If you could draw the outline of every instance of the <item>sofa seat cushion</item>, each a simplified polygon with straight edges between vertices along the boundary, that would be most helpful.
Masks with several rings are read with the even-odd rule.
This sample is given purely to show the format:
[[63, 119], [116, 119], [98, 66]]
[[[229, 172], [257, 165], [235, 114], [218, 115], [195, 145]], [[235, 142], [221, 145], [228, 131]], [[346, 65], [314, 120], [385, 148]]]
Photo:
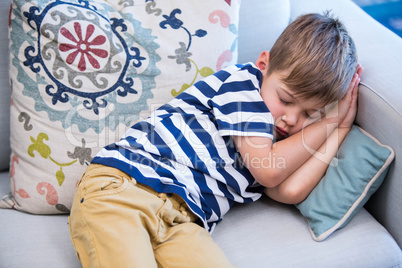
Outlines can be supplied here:
[[[233, 263], [238, 267], [288, 267], [292, 266], [303, 267], [350, 267], [351, 262], [356, 267], [397, 267], [397, 263], [402, 264], [402, 254], [396, 243], [386, 230], [363, 208], [346, 227], [340, 230], [323, 242], [319, 243], [315, 242], [311, 239], [307, 224], [304, 218], [295, 207], [278, 203], [264, 197], [260, 200], [251, 204], [235, 206], [217, 226], [212, 236], [221, 247]], [[7, 243], [0, 243], [0, 267], [47, 267], [70, 268], [81, 267], [76, 257], [72, 243], [70, 239], [67, 215], [33, 215], [12, 210], [0, 210], [0, 238]], [[10, 191], [6, 172], [0, 174], [0, 194], [4, 194]]]
[[364, 208], [360, 210], [347, 226], [337, 231], [323, 242], [315, 242], [311, 237], [308, 225], [305, 219], [294, 206], [278, 203], [264, 196], [258, 202], [234, 207], [227, 215], [222, 222], [218, 224], [212, 236], [232, 262], [239, 267], [359, 267], [399, 267], [402, 263], [402, 253], [395, 241], [385, 228], [378, 223]]

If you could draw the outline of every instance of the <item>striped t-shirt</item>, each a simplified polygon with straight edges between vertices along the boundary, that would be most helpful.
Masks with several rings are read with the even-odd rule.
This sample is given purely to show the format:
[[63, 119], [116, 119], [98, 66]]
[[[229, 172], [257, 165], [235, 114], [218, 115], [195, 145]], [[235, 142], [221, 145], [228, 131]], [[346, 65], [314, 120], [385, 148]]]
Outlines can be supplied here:
[[261, 97], [260, 90], [263, 75], [253, 63], [242, 65], [232, 65], [198, 82], [174, 99], [158, 109], [147, 119], [132, 126], [120, 141], [103, 148], [91, 162], [114, 167], [128, 174], [141, 183], [153, 187], [157, 192], [178, 194], [185, 200], [189, 208], [203, 221], [205, 228], [211, 232], [234, 203], [245, 203], [254, 201], [261, 197], [264, 187], [257, 183], [243, 163], [231, 136], [260, 136], [273, 138], [273, 118]]

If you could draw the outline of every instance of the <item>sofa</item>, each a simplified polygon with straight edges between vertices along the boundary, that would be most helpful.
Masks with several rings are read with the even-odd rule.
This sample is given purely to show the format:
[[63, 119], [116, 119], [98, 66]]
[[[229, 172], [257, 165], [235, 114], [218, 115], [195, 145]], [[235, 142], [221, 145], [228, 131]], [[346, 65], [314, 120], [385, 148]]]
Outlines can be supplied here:
[[[308, 223], [295, 206], [278, 203], [264, 196], [257, 202], [235, 206], [217, 226], [212, 236], [236, 267], [402, 267], [402, 163], [398, 156], [402, 153], [402, 144], [400, 138], [402, 131], [402, 39], [377, 22], [350, 0], [305, 0], [273, 1], [243, 0], [241, 4], [238, 32], [238, 62], [255, 61], [261, 51], [268, 50], [287, 23], [303, 13], [331, 10], [345, 23], [356, 44], [360, 62], [365, 69], [359, 91], [358, 111], [356, 124], [385, 144], [393, 148], [396, 156], [383, 183], [377, 191], [347, 225], [332, 234], [322, 242], [314, 242], [308, 229]], [[11, 209], [0, 209], [0, 267], [80, 267], [70, 238], [68, 224], [68, 214], [42, 215], [38, 213], [28, 213]], [[10, 192], [10, 129], [10, 89], [8, 71], [9, 62], [8, 55], [9, 40], [8, 35], [9, 0], [1, 0], [0, 33], [2, 37], [0, 41], [0, 69], [0, 80], [2, 95], [0, 107], [1, 134], [2, 149], [0, 153], [0, 192], [2, 196]]]

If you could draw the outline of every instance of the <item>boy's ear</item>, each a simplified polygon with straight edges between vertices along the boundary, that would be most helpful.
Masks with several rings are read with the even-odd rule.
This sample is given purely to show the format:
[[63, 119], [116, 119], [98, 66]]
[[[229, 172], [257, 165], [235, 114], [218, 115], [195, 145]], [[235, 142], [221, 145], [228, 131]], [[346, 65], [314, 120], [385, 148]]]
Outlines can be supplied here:
[[256, 66], [258, 67], [263, 74], [266, 74], [268, 70], [269, 64], [270, 53], [267, 51], [263, 51], [260, 55], [256, 62]]

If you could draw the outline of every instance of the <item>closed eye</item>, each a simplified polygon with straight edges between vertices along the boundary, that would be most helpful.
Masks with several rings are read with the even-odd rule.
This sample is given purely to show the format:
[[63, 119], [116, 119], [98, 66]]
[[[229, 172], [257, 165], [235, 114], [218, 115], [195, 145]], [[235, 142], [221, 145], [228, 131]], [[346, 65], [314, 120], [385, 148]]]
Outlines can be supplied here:
[[292, 104], [292, 103], [285, 100], [281, 98], [279, 98], [281, 103], [282, 103], [287, 106], [288, 105]]
[[311, 119], [312, 119], [316, 118], [315, 113], [311, 113], [305, 112], [305, 117]]

